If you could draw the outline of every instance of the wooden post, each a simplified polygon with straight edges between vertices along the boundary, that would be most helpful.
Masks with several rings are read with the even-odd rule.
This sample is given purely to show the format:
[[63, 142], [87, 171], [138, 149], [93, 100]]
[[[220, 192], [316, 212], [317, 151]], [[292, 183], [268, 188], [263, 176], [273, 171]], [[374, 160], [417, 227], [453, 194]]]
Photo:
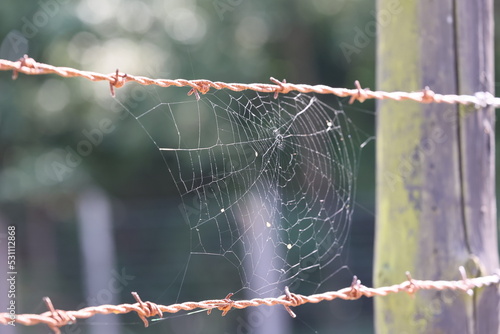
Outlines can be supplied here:
[[[453, 105], [382, 101], [378, 104], [377, 143], [377, 209], [374, 282], [376, 287], [394, 284], [402, 280], [406, 271], [410, 271], [413, 278], [435, 280], [460, 280], [459, 266], [464, 266], [469, 277], [495, 273], [499, 265], [496, 222], [494, 160], [494, 111], [490, 108], [478, 108]], [[446, 0], [377, 0], [378, 27], [377, 64], [377, 89], [388, 91], [416, 91], [428, 86], [436, 92], [454, 94], [473, 94], [479, 91], [493, 92], [493, 0], [462, 1]], [[375, 320], [377, 333], [499, 333], [500, 297], [497, 286], [484, 289], [475, 289], [473, 297], [463, 293], [447, 291], [420, 291], [413, 297], [403, 294], [375, 298]]]

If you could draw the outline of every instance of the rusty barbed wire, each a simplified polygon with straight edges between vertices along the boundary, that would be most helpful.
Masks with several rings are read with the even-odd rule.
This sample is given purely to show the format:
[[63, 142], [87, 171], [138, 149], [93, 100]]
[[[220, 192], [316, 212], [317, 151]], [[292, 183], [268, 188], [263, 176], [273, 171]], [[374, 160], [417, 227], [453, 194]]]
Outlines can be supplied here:
[[19, 73], [30, 75], [54, 74], [64, 77], [81, 77], [93, 81], [109, 81], [111, 94], [114, 95], [115, 88], [120, 88], [128, 82], [135, 82], [142, 85], [156, 85], [162, 87], [190, 87], [189, 95], [194, 94], [198, 100], [200, 93], [205, 94], [213, 88], [217, 90], [226, 89], [234, 91], [252, 90], [258, 92], [274, 93], [276, 98], [279, 93], [284, 94], [294, 91], [305, 93], [332, 94], [341, 97], [350, 97], [349, 103], [356, 101], [363, 102], [368, 99], [388, 99], [398, 101], [409, 100], [422, 103], [439, 103], [473, 105], [480, 107], [492, 106], [496, 108], [500, 107], [500, 98], [496, 98], [490, 92], [478, 92], [473, 95], [467, 95], [439, 94], [434, 92], [428, 87], [418, 92], [395, 92], [373, 91], [368, 88], [362, 88], [359, 82], [355, 82], [356, 89], [338, 88], [331, 87], [324, 85], [312, 85], [287, 83], [286, 80], [280, 81], [274, 78], [270, 78], [273, 84], [254, 83], [250, 84], [216, 82], [208, 80], [162, 79], [154, 79], [122, 73], [117, 69], [115, 73], [107, 74], [78, 70], [70, 67], [58, 67], [38, 62], [26, 55], [17, 61], [11, 61], [0, 58], [0, 71], [13, 71], [12, 79], [16, 79]]
[[[282, 305], [291, 316], [296, 317], [291, 308], [308, 303], [317, 303], [336, 299], [353, 300], [363, 297], [385, 296], [401, 292], [413, 294], [420, 290], [456, 290], [465, 292], [471, 295], [474, 288], [479, 288], [500, 283], [500, 273], [476, 278], [467, 278], [464, 268], [460, 266], [461, 280], [453, 281], [445, 281], [415, 280], [407, 273], [407, 280], [399, 284], [376, 288], [365, 287], [355, 276], [350, 287], [334, 291], [306, 296], [292, 293], [285, 287], [285, 294], [276, 298], [257, 298], [249, 300], [231, 300], [232, 294], [228, 294], [224, 299], [207, 300], [198, 302], [187, 302], [168, 305], [159, 305], [149, 301], [143, 302], [137, 293], [132, 292], [136, 304], [106, 305], [87, 307], [74, 311], [56, 310], [48, 296], [43, 299], [49, 311], [39, 314], [28, 314], [12, 315], [8, 313], [0, 313], [0, 324], [7, 325], [14, 320], [16, 324], [30, 326], [44, 323], [56, 333], [60, 333], [60, 327], [75, 323], [79, 319], [86, 319], [98, 314], [121, 314], [136, 312], [147, 328], [149, 318], [157, 316], [162, 317], [164, 313], [174, 313], [199, 309], [206, 310], [209, 315], [214, 308], [220, 310], [223, 316], [233, 309], [243, 309], [248, 307]], [[423, 103], [441, 103], [471, 105], [478, 107], [485, 107], [489, 106], [500, 107], [500, 99], [487, 92], [478, 92], [473, 95], [449, 95], [437, 94], [427, 87], [419, 92], [394, 92], [372, 91], [368, 88], [363, 89], [358, 81], [355, 82], [356, 89], [338, 88], [320, 85], [293, 84], [271, 78], [272, 84], [254, 83], [250, 84], [214, 82], [209, 80], [161, 79], [153, 79], [141, 76], [135, 76], [119, 72], [104, 74], [79, 70], [67, 67], [59, 67], [37, 62], [27, 55], [17, 61], [0, 59], [0, 71], [13, 71], [12, 79], [16, 79], [19, 73], [31, 75], [55, 74], [64, 77], [82, 77], [92, 81], [109, 81], [111, 94], [114, 95], [115, 88], [120, 88], [128, 82], [135, 82], [142, 85], [156, 85], [162, 87], [190, 87], [189, 95], [194, 94], [199, 100], [199, 93], [204, 94], [213, 89], [226, 89], [234, 91], [248, 90], [278, 94], [284, 94], [294, 91], [305, 93], [331, 94], [341, 97], [350, 97], [349, 103], [356, 101], [363, 102], [368, 99], [387, 99], [399, 101], [408, 100]]]
[[39, 314], [26, 314], [14, 315], [14, 320], [9, 313], [0, 313], [0, 324], [6, 325], [13, 320], [17, 324], [29, 326], [40, 324], [46, 324], [54, 333], [59, 334], [61, 327], [75, 323], [79, 319], [86, 319], [98, 314], [121, 314], [136, 312], [147, 328], [149, 324], [148, 318], [158, 316], [162, 318], [165, 313], [174, 313], [199, 309], [206, 310], [209, 315], [214, 308], [222, 311], [222, 316], [226, 315], [230, 310], [265, 305], [269, 306], [282, 305], [293, 318], [296, 314], [289, 308], [299, 306], [308, 303], [318, 303], [324, 301], [330, 301], [338, 298], [346, 300], [353, 300], [365, 297], [385, 296], [401, 292], [413, 294], [420, 290], [456, 290], [465, 292], [472, 296], [474, 288], [479, 288], [500, 283], [500, 273], [482, 277], [468, 278], [464, 268], [460, 267], [461, 280], [453, 281], [437, 281], [413, 279], [408, 271], [406, 274], [407, 280], [399, 284], [377, 288], [365, 287], [355, 275], [351, 286], [339, 290], [307, 296], [291, 293], [286, 286], [285, 294], [275, 298], [257, 298], [249, 300], [231, 300], [232, 294], [228, 294], [224, 299], [207, 300], [199, 302], [185, 302], [166, 306], [147, 301], [143, 302], [135, 291], [131, 293], [136, 301], [134, 304], [106, 305], [88, 307], [75, 311], [56, 310], [49, 298], [45, 296], [44, 301], [49, 311]]

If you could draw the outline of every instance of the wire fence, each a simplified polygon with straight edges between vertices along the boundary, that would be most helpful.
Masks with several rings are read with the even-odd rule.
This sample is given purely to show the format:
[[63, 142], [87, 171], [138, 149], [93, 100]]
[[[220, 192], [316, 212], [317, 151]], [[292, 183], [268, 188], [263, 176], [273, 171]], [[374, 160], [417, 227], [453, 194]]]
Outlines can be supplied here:
[[[399, 284], [384, 287], [374, 288], [365, 287], [355, 275], [351, 286], [339, 290], [306, 296], [292, 293], [285, 287], [285, 294], [275, 298], [257, 298], [249, 300], [231, 300], [232, 293], [222, 299], [207, 300], [198, 302], [189, 302], [167, 305], [160, 305], [149, 301], [143, 302], [136, 292], [131, 292], [137, 303], [130, 304], [93, 306], [74, 311], [67, 311], [55, 309], [51, 301], [47, 296], [43, 299], [49, 311], [39, 314], [20, 314], [15, 316], [15, 323], [30, 326], [41, 324], [46, 324], [54, 333], [59, 334], [61, 327], [75, 323], [79, 319], [86, 319], [98, 314], [124, 314], [132, 312], [136, 312], [146, 327], [149, 325], [148, 318], [155, 317], [162, 317], [166, 313], [176, 313], [182, 311], [191, 311], [197, 309], [206, 310], [209, 315], [213, 309], [221, 310], [223, 316], [233, 309], [243, 309], [249, 307], [282, 305], [292, 317], [296, 316], [290, 308], [309, 303], [318, 303], [324, 301], [331, 301], [335, 299], [354, 300], [364, 297], [384, 296], [401, 292], [413, 294], [420, 290], [449, 290], [462, 291], [472, 296], [473, 289], [500, 284], [500, 273], [492, 275], [474, 278], [468, 278], [464, 267], [460, 267], [461, 280], [451, 281], [434, 281], [413, 279], [408, 271], [406, 274], [407, 280]], [[13, 320], [9, 313], [0, 313], [0, 324], [6, 325]]]
[[[213, 309], [221, 310], [223, 316], [233, 309], [243, 309], [249, 307], [282, 305], [293, 318], [296, 314], [290, 309], [307, 303], [317, 303], [336, 299], [353, 300], [365, 297], [385, 296], [402, 292], [413, 294], [420, 290], [457, 290], [472, 295], [473, 289], [500, 284], [500, 272], [492, 275], [473, 278], [468, 278], [464, 268], [460, 267], [461, 280], [452, 281], [414, 280], [407, 271], [407, 281], [395, 285], [376, 288], [365, 287], [355, 275], [351, 286], [339, 290], [306, 296], [292, 293], [285, 287], [285, 294], [275, 298], [257, 298], [249, 300], [231, 300], [232, 293], [222, 299], [207, 300], [198, 302], [189, 302], [167, 305], [160, 305], [149, 301], [143, 302], [136, 292], [131, 292], [137, 303], [131, 304], [92, 306], [73, 311], [56, 310], [48, 296], [43, 299], [49, 311], [39, 314], [16, 314], [13, 320], [9, 313], [0, 313], [0, 324], [7, 325], [14, 320], [18, 324], [30, 326], [44, 323], [56, 333], [60, 333], [60, 327], [75, 323], [79, 319], [86, 319], [98, 314], [121, 314], [136, 312], [146, 327], [149, 325], [148, 318], [161, 317], [166, 313], [176, 313], [182, 311], [205, 310], [210, 314]], [[115, 73], [105, 74], [79, 70], [67, 67], [59, 67], [37, 62], [26, 55], [17, 61], [0, 59], [0, 71], [13, 71], [12, 79], [16, 79], [19, 73], [30, 75], [54, 74], [64, 77], [81, 77], [93, 81], [109, 81], [111, 94], [128, 82], [135, 82], [142, 85], [156, 85], [162, 87], [190, 87], [189, 95], [194, 94], [197, 98], [213, 89], [217, 90], [224, 89], [235, 91], [251, 90], [259, 92], [275, 93], [275, 97], [293, 91], [305, 93], [331, 94], [341, 97], [350, 97], [349, 103], [356, 101], [363, 102], [368, 99], [386, 99], [398, 101], [408, 100], [423, 103], [439, 103], [473, 105], [479, 108], [491, 106], [496, 108], [500, 107], [500, 99], [487, 92], [478, 92], [473, 95], [447, 95], [435, 93], [428, 86], [419, 92], [393, 92], [373, 91], [367, 88], [362, 88], [359, 82], [355, 82], [356, 89], [338, 88], [320, 85], [293, 84], [271, 78], [272, 84], [254, 83], [250, 84], [215, 82], [207, 80], [163, 79], [154, 79], [122, 73], [117, 69]]]
[[81, 77], [93, 81], [109, 81], [111, 93], [114, 96], [115, 88], [119, 88], [128, 82], [134, 82], [144, 85], [156, 85], [162, 87], [190, 87], [189, 95], [194, 94], [199, 100], [199, 94], [205, 94], [212, 88], [216, 90], [225, 89], [235, 91], [252, 90], [258, 92], [274, 93], [276, 98], [279, 93], [284, 94], [294, 91], [305, 93], [332, 94], [341, 97], [350, 97], [349, 103], [356, 101], [363, 102], [368, 99], [390, 100], [401, 101], [408, 100], [423, 103], [439, 103], [473, 105], [480, 107], [492, 106], [496, 108], [500, 107], [500, 98], [496, 98], [490, 92], [478, 92], [473, 95], [459, 95], [449, 94], [445, 95], [436, 93], [427, 87], [419, 92], [395, 92], [373, 91], [367, 88], [363, 89], [358, 81], [355, 82], [356, 89], [337, 88], [321, 85], [312, 85], [287, 83], [286, 80], [280, 81], [274, 78], [270, 78], [273, 84], [254, 83], [250, 84], [215, 82], [209, 80], [161, 79], [154, 79], [122, 73], [117, 69], [115, 73], [105, 74], [79, 70], [67, 67], [59, 67], [37, 62], [26, 55], [17, 61], [12, 61], [0, 59], [0, 71], [13, 71], [12, 79], [16, 79], [19, 73], [31, 75], [56, 74], [62, 77]]

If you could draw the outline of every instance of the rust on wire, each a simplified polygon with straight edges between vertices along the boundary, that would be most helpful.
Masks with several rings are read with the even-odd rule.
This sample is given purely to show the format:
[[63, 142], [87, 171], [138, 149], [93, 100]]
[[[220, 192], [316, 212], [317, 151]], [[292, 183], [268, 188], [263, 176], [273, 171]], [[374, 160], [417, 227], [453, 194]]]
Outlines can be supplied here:
[[[121, 314], [136, 312], [146, 327], [149, 325], [148, 318], [156, 316], [163, 317], [163, 313], [174, 313], [199, 309], [206, 310], [209, 315], [214, 308], [220, 310], [223, 316], [233, 309], [243, 309], [248, 307], [282, 305], [291, 316], [295, 318], [295, 313], [290, 309], [307, 303], [316, 303], [337, 299], [353, 300], [363, 297], [386, 296], [394, 293], [405, 292], [412, 295], [421, 290], [457, 290], [472, 295], [473, 289], [500, 283], [500, 272], [494, 275], [472, 278], [468, 278], [464, 268], [460, 266], [461, 281], [429, 281], [413, 279], [409, 272], [406, 273], [407, 281], [391, 286], [376, 288], [368, 288], [355, 276], [350, 287], [334, 291], [306, 296], [292, 293], [285, 286], [285, 294], [276, 298], [257, 298], [250, 300], [231, 300], [233, 294], [229, 294], [223, 299], [181, 303], [166, 306], [147, 301], [143, 302], [136, 292], [131, 293], [136, 304], [106, 305], [88, 307], [75, 311], [56, 310], [48, 296], [43, 299], [49, 311], [39, 314], [23, 314], [15, 315], [15, 323], [28, 326], [45, 323], [54, 333], [59, 334], [61, 327], [74, 323], [79, 319], [89, 318], [97, 314]], [[389, 99], [399, 101], [408, 100], [423, 103], [440, 103], [474, 105], [479, 109], [489, 106], [500, 107], [500, 99], [487, 92], [478, 92], [473, 95], [444, 95], [435, 93], [428, 86], [419, 92], [394, 92], [372, 91], [367, 88], [362, 88], [359, 80], [355, 82], [355, 89], [335, 88], [323, 85], [314, 85], [294, 84], [272, 78], [270, 79], [273, 84], [263, 84], [259, 83], [249, 84], [214, 82], [208, 80], [162, 79], [154, 79], [122, 73], [117, 69], [115, 73], [105, 74], [79, 70], [67, 67], [58, 67], [37, 62], [26, 55], [16, 62], [0, 59], [0, 71], [12, 71], [12, 78], [16, 79], [19, 73], [31, 75], [55, 74], [64, 77], [82, 77], [92, 81], [109, 81], [111, 94], [128, 82], [135, 82], [142, 85], [156, 85], [162, 87], [190, 87], [189, 95], [193, 94], [200, 100], [200, 94], [206, 94], [212, 89], [226, 89], [234, 91], [251, 90], [261, 92], [274, 93], [274, 97], [294, 91], [305, 93], [332, 94], [341, 97], [350, 97], [349, 104], [357, 101], [362, 102], [368, 99]], [[8, 325], [12, 320], [10, 313], [0, 313], [0, 324]]]
[[287, 84], [286, 79], [283, 79], [283, 81], [280, 81], [272, 77], [270, 77], [270, 80], [278, 86], [275, 90], [274, 93], [274, 99], [277, 99], [280, 93], [283, 94], [290, 92], [290, 87], [285, 85]]
[[409, 284], [408, 283], [407, 289], [407, 293], [410, 295], [414, 295], [417, 289], [413, 281], [413, 279], [410, 272], [408, 271], [405, 273]]
[[149, 323], [147, 318], [153, 317], [157, 315], [161, 318], [163, 317], [163, 313], [160, 307], [156, 304], [152, 302], [146, 301], [148, 302], [143, 302], [136, 291], [131, 293], [140, 308], [140, 311], [137, 311], [139, 317], [143, 322], [145, 327], [149, 327]]
[[361, 290], [362, 288], [361, 281], [356, 277], [358, 276], [354, 276], [351, 285], [351, 289], [349, 293], [349, 294], [353, 300], [355, 300], [360, 298], [364, 295], [363, 294]]
[[210, 315], [213, 308], [216, 308], [222, 311], [222, 316], [224, 316], [231, 310], [233, 305], [235, 301], [231, 300], [231, 298], [233, 295], [233, 293], [229, 293], [223, 300], [216, 300], [206, 301], [206, 303], [216, 305], [212, 307], [207, 309], [207, 315]]
[[44, 297], [43, 300], [49, 310], [50, 315], [49, 316], [53, 321], [53, 323], [47, 323], [48, 327], [52, 329], [54, 333], [60, 334], [60, 330], [59, 328], [64, 326], [68, 324], [72, 324], [76, 322], [76, 318], [72, 315], [65, 311], [61, 310], [56, 310], [53, 305], [49, 297]]
[[422, 103], [431, 103], [434, 101], [434, 97], [435, 93], [427, 86], [423, 89], [422, 94]]
[[302, 304], [302, 301], [299, 296], [290, 292], [288, 286], [285, 286], [285, 295], [284, 299], [290, 302], [290, 305], [283, 305], [285, 309], [293, 319], [297, 315], [292, 311], [290, 307], [295, 307]]
[[[233, 295], [233, 293], [229, 293], [223, 300], [226, 304], [222, 306], [218, 307], [218, 309], [222, 311], [222, 316], [224, 316], [232, 309], [234, 302], [231, 298]], [[211, 312], [206, 312], [209, 313]]]
[[116, 69], [116, 71], [114, 75], [114, 80], [109, 82], [110, 86], [110, 92], [113, 97], [115, 96], [115, 88], [121, 88], [127, 81], [127, 74], [123, 73], [124, 74], [120, 74], [119, 69]]
[[59, 67], [37, 62], [26, 55], [17, 61], [11, 61], [0, 58], [0, 71], [13, 71], [12, 79], [16, 79], [19, 73], [30, 75], [54, 74], [64, 77], [81, 77], [93, 81], [109, 81], [111, 94], [114, 94], [115, 88], [119, 88], [128, 82], [135, 82], [142, 85], [156, 85], [162, 87], [190, 87], [189, 95], [194, 94], [198, 100], [201, 94], [205, 94], [212, 89], [218, 90], [225, 89], [236, 91], [252, 90], [257, 92], [274, 93], [275, 98], [280, 94], [284, 94], [294, 91], [305, 93], [332, 94], [341, 97], [350, 97], [349, 103], [356, 101], [362, 102], [368, 99], [387, 99], [399, 101], [409, 100], [421, 103], [439, 103], [473, 105], [479, 108], [489, 106], [500, 107], [500, 98], [496, 98], [490, 92], [478, 92], [472, 95], [437, 94], [428, 87], [418, 92], [395, 92], [373, 91], [367, 88], [362, 88], [359, 82], [355, 82], [355, 89], [339, 88], [330, 87], [325, 85], [312, 85], [287, 83], [286, 80], [280, 81], [274, 78], [270, 78], [271, 84], [256, 83], [250, 84], [215, 82], [207, 80], [163, 79], [153, 79], [146, 77], [121, 73], [117, 71], [111, 74], [104, 74], [79, 70], [67, 67]]
[[[121, 314], [136, 312], [147, 328], [148, 324], [148, 318], [156, 316], [163, 317], [164, 313], [176, 313], [180, 311], [190, 311], [196, 309], [205, 309], [210, 314], [211, 310], [216, 309], [222, 311], [222, 315], [226, 315], [231, 309], [243, 309], [248, 307], [282, 305], [293, 318], [296, 314], [289, 308], [308, 303], [318, 303], [324, 301], [330, 301], [338, 298], [346, 300], [352, 300], [364, 297], [385, 296], [396, 293], [404, 292], [412, 295], [419, 290], [453, 290], [462, 291], [470, 295], [473, 288], [479, 288], [492, 285], [498, 285], [500, 281], [500, 274], [472, 278], [468, 278], [463, 267], [459, 268], [462, 280], [452, 281], [440, 281], [418, 280], [412, 278], [409, 272], [406, 273], [407, 281], [395, 285], [377, 288], [369, 288], [361, 284], [360, 280], [355, 276], [350, 287], [334, 291], [306, 296], [292, 293], [285, 286], [285, 294], [276, 298], [257, 298], [250, 300], [231, 300], [233, 294], [229, 294], [222, 300], [209, 300], [198, 302], [188, 302], [166, 306], [147, 301], [143, 302], [136, 292], [131, 293], [136, 301], [136, 304], [106, 305], [88, 307], [75, 311], [56, 310], [48, 297], [43, 298], [49, 311], [41, 314], [20, 314], [15, 316], [16, 324], [30, 326], [38, 324], [46, 324], [54, 333], [59, 334], [61, 327], [75, 323], [77, 319], [89, 318], [97, 314]], [[7, 325], [12, 321], [10, 313], [0, 313], [0, 324]]]

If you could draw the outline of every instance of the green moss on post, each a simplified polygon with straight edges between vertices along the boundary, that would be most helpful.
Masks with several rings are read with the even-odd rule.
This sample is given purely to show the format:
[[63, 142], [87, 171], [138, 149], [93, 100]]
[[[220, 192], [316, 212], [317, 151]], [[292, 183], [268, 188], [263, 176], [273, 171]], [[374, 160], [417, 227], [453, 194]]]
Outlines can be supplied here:
[[[491, 274], [498, 266], [493, 184], [494, 178], [490, 163], [494, 152], [483, 145], [489, 137], [479, 133], [494, 122], [491, 110], [466, 112], [453, 105], [382, 101], [378, 106], [377, 141], [377, 216], [374, 283], [376, 287], [399, 283], [407, 270], [414, 278], [436, 280], [459, 280], [458, 266], [465, 266], [469, 275], [486, 274]], [[472, 2], [417, 0], [378, 0], [377, 89], [387, 91], [416, 91], [428, 86], [436, 92], [455, 94], [472, 94], [476, 91], [492, 89], [492, 62], [480, 58], [480, 52], [492, 53], [492, 46], [477, 40], [480, 32], [487, 41], [491, 14], [492, 0], [481, 0]], [[469, 333], [498, 332], [499, 296], [494, 288], [487, 294], [478, 290], [475, 297], [456, 292], [420, 291], [413, 297], [403, 294], [375, 298], [376, 329], [378, 333]], [[479, 309], [486, 318], [477, 319]], [[482, 21], [473, 20], [469, 17], [481, 17]]]

